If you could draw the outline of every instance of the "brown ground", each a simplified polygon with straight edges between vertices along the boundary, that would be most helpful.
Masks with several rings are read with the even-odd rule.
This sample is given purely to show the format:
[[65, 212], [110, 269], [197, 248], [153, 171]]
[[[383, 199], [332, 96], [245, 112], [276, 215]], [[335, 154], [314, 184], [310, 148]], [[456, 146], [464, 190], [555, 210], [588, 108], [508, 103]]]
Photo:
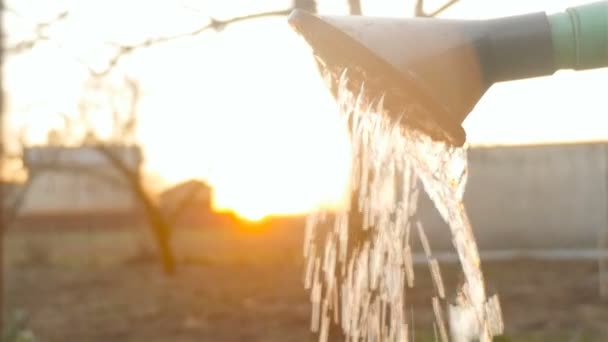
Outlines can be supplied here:
[[[162, 276], [151, 252], [141, 246], [142, 232], [72, 232], [48, 234], [40, 233], [12, 233], [7, 244], [9, 256], [8, 286], [9, 312], [24, 310], [29, 317], [28, 327], [41, 341], [315, 341], [315, 337], [309, 333], [309, 305], [307, 293], [303, 290], [299, 235], [286, 230], [270, 238], [267, 233], [183, 232], [176, 238], [181, 262], [178, 274], [173, 277]], [[519, 260], [517, 261], [484, 263], [483, 268], [490, 287], [498, 291], [503, 309], [509, 341], [608, 341], [608, 304], [599, 301], [597, 267], [596, 262], [550, 262]], [[408, 293], [422, 337], [429, 325], [431, 288], [427, 266], [421, 265], [416, 271], [416, 288]], [[444, 262], [441, 269], [449, 289], [457, 268]]]

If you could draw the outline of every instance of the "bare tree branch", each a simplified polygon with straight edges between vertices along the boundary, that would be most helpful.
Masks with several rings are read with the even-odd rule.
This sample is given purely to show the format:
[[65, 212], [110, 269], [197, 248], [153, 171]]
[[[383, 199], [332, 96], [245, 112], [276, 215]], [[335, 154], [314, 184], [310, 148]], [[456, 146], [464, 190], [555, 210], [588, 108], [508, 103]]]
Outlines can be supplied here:
[[[16, 54], [31, 50], [34, 46], [40, 42], [49, 40], [50, 38], [46, 31], [52, 26], [68, 17], [68, 11], [64, 11], [59, 13], [54, 17], [48, 21], [36, 24], [33, 30], [34, 38], [22, 41], [14, 45], [5, 47], [4, 49], [6, 53], [12, 54]], [[18, 13], [18, 12], [12, 9], [8, 8], [3, 9], [18, 16], [22, 18], [24, 17]]]
[[130, 142], [134, 137], [137, 124], [137, 114], [140, 97], [140, 90], [138, 83], [133, 79], [126, 77], [125, 82], [129, 94], [128, 107], [124, 118], [121, 118], [120, 110], [117, 109], [118, 105], [115, 105], [113, 112], [114, 139], [122, 139], [122, 141]]
[[451, 7], [459, 1], [460, 0], [451, 0], [440, 7], [434, 11], [427, 15], [430, 17], [435, 17]]
[[441, 6], [437, 9], [429, 13], [427, 13], [424, 9], [424, 0], [417, 0], [416, 2], [414, 14], [417, 17], [435, 17], [442, 13], [446, 10], [448, 9], [458, 2], [460, 0], [451, 0], [447, 2]]
[[[288, 9], [264, 12], [245, 15], [222, 20], [210, 17], [208, 23], [191, 31], [168, 36], [155, 37], [147, 39], [135, 44], [127, 45], [115, 43], [107, 43], [116, 48], [116, 52], [108, 61], [105, 67], [101, 70], [96, 70], [80, 60], [77, 61], [82, 64], [87, 68], [91, 75], [99, 77], [107, 75], [113, 70], [120, 61], [137, 50], [164, 43], [184, 38], [196, 36], [208, 30], [220, 31], [229, 25], [250, 20], [268, 17], [288, 15], [292, 10], [298, 6], [297, 2], [302, 0], [297, 0], [294, 6]], [[22, 53], [32, 49], [37, 44], [43, 41], [48, 41], [52, 39], [46, 32], [48, 28], [60, 21], [68, 17], [68, 12], [65, 10], [49, 21], [37, 24], [34, 30], [35, 37], [5, 48], [6, 52], [14, 54]], [[9, 9], [3, 9], [9, 11], [21, 17], [16, 11]], [[315, 1], [309, 0], [305, 1], [310, 2], [316, 6]]]
[[116, 54], [112, 57], [110, 59], [104, 69], [100, 71], [92, 71], [92, 74], [96, 76], [103, 76], [108, 74], [121, 60], [135, 51], [141, 49], [155, 45], [198, 35], [208, 30], [220, 31], [229, 25], [249, 20], [277, 16], [284, 16], [289, 14], [294, 8], [289, 9], [257, 13], [235, 17], [224, 20], [219, 20], [212, 17], [209, 19], [209, 23], [191, 31], [169, 36], [158, 37], [150, 38], [138, 43], [130, 45], [113, 44], [118, 50]]
[[[186, 205], [197, 196], [196, 191], [188, 195], [168, 217], [163, 214], [159, 205], [144, 183], [143, 177], [139, 168], [139, 162], [136, 168], [113, 148], [117, 146], [128, 146], [135, 143], [134, 138], [137, 123], [137, 108], [140, 95], [137, 83], [133, 80], [125, 79], [127, 91], [120, 94], [124, 97], [127, 92], [129, 106], [120, 106], [112, 99], [103, 102], [105, 106], [112, 106], [113, 131], [110, 137], [99, 138], [95, 133], [92, 124], [88, 118], [88, 112], [93, 109], [99, 110], [82, 102], [80, 117], [75, 119], [64, 116], [64, 129], [67, 136], [78, 139], [71, 143], [81, 146], [88, 146], [93, 148], [105, 158], [119, 175], [122, 180], [122, 185], [127, 187], [143, 210], [146, 218], [156, 238], [164, 271], [168, 274], [175, 273], [176, 263], [170, 243], [171, 225]], [[229, 25], [249, 20], [267, 17], [288, 15], [295, 8], [302, 8], [316, 10], [316, 0], [295, 0], [293, 7], [288, 9], [251, 14], [224, 20], [210, 18], [206, 24], [191, 31], [169, 36], [153, 37], [131, 45], [116, 44], [108, 43], [116, 49], [115, 53], [108, 61], [102, 70], [96, 70], [85, 64], [90, 73], [91, 80], [106, 82], [108, 76], [123, 59], [138, 50], [179, 39], [195, 36], [207, 30], [219, 31]], [[75, 165], [58, 165], [54, 162], [47, 165], [38, 165], [38, 171], [31, 174], [30, 182], [36, 177], [38, 172], [51, 169], [64, 172], [80, 172], [94, 176], [97, 172], [89, 167], [79, 167]], [[46, 31], [53, 22], [38, 24], [36, 31], [38, 39], [22, 44], [16, 51], [21, 51], [34, 46], [38, 41], [51, 40]], [[85, 133], [77, 132], [77, 124], [85, 127]], [[62, 16], [58, 16], [59, 21], [67, 16], [67, 12]], [[102, 177], [106, 175], [102, 172], [98, 176]], [[96, 90], [98, 85], [92, 84]]]
[[130, 168], [123, 159], [114, 154], [111, 149], [101, 143], [97, 149], [124, 177], [128, 183], [130, 189], [141, 205], [143, 210], [157, 240], [164, 270], [166, 274], [171, 275], [175, 273], [176, 267], [176, 263], [170, 242], [171, 229], [169, 224], [163, 215], [158, 205], [152, 198], [148, 192], [144, 187], [141, 175], [139, 171]]
[[[124, 83], [127, 89], [112, 93], [108, 92], [109, 100], [105, 101], [106, 105], [112, 106], [112, 121], [113, 132], [109, 138], [102, 139], [97, 136], [92, 125], [87, 119], [86, 106], [82, 107], [80, 124], [84, 124], [86, 131], [85, 135], [90, 141], [89, 146], [94, 149], [107, 160], [123, 181], [123, 186], [129, 190], [143, 211], [147, 221], [156, 239], [163, 268], [166, 274], [170, 275], [176, 272], [176, 261], [170, 244], [171, 226], [163, 214], [159, 205], [153, 196], [146, 187], [138, 162], [132, 163], [128, 159], [118, 153], [125, 150], [115, 148], [135, 145], [134, 137], [137, 121], [137, 108], [140, 96], [139, 84], [134, 80], [125, 76]], [[101, 76], [91, 75], [92, 79], [103, 80]], [[124, 106], [119, 100], [128, 101], [128, 105]], [[120, 99], [115, 99], [111, 95], [121, 95]], [[94, 84], [96, 88], [102, 85]]]

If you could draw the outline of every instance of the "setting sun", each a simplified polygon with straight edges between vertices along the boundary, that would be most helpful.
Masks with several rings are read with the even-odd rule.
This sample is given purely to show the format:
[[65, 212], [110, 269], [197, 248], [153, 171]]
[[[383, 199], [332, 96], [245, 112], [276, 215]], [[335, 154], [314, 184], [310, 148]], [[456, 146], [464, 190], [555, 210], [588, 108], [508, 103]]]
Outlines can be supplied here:
[[[166, 95], [166, 87], [158, 88], [165, 96], [151, 96], [141, 107], [145, 125], [142, 135], [145, 145], [155, 152], [149, 159], [151, 168], [163, 170], [163, 175], [173, 183], [188, 178], [204, 177], [214, 188], [214, 206], [219, 210], [231, 210], [248, 219], [257, 220], [272, 214], [301, 214], [319, 206], [337, 206], [343, 201], [350, 170], [350, 151], [346, 128], [339, 115], [336, 104], [320, 78], [308, 47], [284, 22], [283, 17], [253, 24], [249, 30], [226, 29], [222, 40], [209, 40], [203, 49], [193, 50], [187, 58], [193, 61], [188, 68], [176, 66], [171, 75], [163, 75], [164, 80], [180, 82], [185, 86]], [[156, 118], [172, 111], [171, 126], [181, 133], [159, 142], [158, 132], [163, 132], [167, 123]], [[272, 35], [276, 38], [252, 42], [256, 36]], [[203, 82], [211, 77], [222, 81], [211, 85]], [[190, 66], [203, 59], [208, 60], [192, 70]], [[180, 123], [179, 117], [188, 118]]]

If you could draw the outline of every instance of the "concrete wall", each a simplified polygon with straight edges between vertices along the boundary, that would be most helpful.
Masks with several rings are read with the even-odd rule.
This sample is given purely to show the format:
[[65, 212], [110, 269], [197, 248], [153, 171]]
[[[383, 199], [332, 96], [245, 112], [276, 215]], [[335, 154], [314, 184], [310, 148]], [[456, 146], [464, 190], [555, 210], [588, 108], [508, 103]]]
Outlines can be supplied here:
[[137, 204], [128, 186], [116, 184], [90, 174], [72, 173], [61, 171], [47, 171], [34, 178], [27, 192], [27, 196], [20, 210], [20, 216], [35, 215], [57, 215], [73, 213], [119, 212], [129, 212], [135, 210]]
[[[469, 178], [465, 196], [465, 203], [481, 250], [514, 249], [572, 249], [595, 248], [600, 231], [608, 229], [608, 169], [608, 143], [583, 143], [577, 144], [470, 148], [469, 153]], [[453, 250], [449, 230], [426, 195], [421, 197], [419, 215], [429, 236], [434, 251]]]
[[[29, 175], [36, 175], [31, 181], [23, 204], [20, 209], [20, 217], [48, 217], [91, 216], [101, 215], [112, 216], [130, 216], [137, 208], [137, 204], [129, 187], [123, 184], [124, 178], [106, 157], [101, 154], [94, 146], [73, 147], [51, 146], [44, 146], [27, 147], [24, 152], [24, 163]], [[108, 147], [116, 158], [120, 158], [125, 165], [135, 170], [139, 170], [141, 163], [141, 152], [137, 146], [123, 146], [118, 145]]]

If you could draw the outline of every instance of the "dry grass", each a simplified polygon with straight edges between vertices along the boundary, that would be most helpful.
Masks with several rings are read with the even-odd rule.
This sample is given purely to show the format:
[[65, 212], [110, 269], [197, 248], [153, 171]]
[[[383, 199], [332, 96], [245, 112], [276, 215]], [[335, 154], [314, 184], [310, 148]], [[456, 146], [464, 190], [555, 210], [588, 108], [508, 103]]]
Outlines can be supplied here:
[[[302, 285], [301, 229], [297, 227], [276, 227], [270, 231], [241, 231], [214, 229], [177, 231], [173, 237], [181, 267], [175, 277], [167, 278], [161, 274], [153, 246], [143, 230], [123, 231], [72, 231], [49, 233], [10, 233], [7, 242], [9, 268], [8, 276], [9, 311], [23, 310], [29, 315], [28, 326], [42, 341], [312, 341], [316, 338], [309, 333], [309, 311], [308, 296]], [[500, 293], [508, 336], [496, 341], [608, 341], [608, 305], [599, 301], [597, 285], [597, 264], [592, 262], [547, 262], [517, 260], [509, 262], [484, 263], [484, 269], [489, 285]], [[416, 268], [416, 288], [408, 293], [409, 303], [414, 305], [418, 341], [432, 340], [431, 335], [425, 334], [432, 318], [430, 303], [432, 288], [426, 264]], [[452, 288], [458, 269], [453, 265], [441, 264], [447, 288]]]

